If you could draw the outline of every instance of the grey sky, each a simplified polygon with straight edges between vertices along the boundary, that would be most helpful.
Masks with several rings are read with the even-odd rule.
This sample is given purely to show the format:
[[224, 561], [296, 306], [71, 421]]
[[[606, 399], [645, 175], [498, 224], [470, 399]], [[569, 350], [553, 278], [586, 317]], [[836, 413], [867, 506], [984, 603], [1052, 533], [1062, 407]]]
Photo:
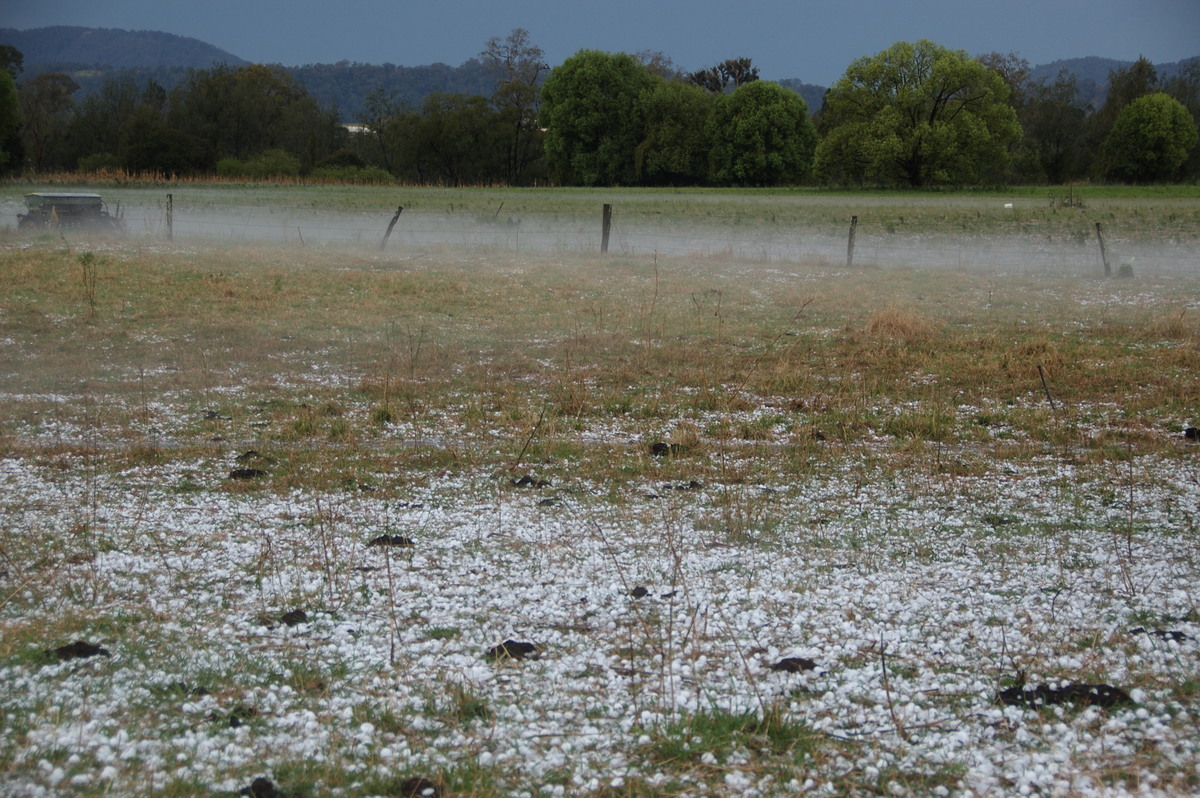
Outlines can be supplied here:
[[582, 48], [618, 51], [660, 50], [680, 67], [691, 71], [733, 57], [750, 57], [766, 79], [794, 78], [826, 86], [837, 79], [853, 59], [875, 53], [898, 41], [925, 38], [972, 54], [1015, 51], [1033, 64], [1089, 55], [1131, 60], [1143, 55], [1157, 63], [1200, 55], [1200, 0], [825, 0], [608, 0], [604, 2], [569, 0], [291, 0], [57, 0], [50, 2], [0, 0], [0, 26], [24, 29], [54, 25], [160, 30], [199, 39], [250, 61], [289, 65], [349, 61], [419, 65], [440, 62], [455, 65], [476, 56], [490, 37], [507, 35], [514, 27], [526, 28], [552, 67]]

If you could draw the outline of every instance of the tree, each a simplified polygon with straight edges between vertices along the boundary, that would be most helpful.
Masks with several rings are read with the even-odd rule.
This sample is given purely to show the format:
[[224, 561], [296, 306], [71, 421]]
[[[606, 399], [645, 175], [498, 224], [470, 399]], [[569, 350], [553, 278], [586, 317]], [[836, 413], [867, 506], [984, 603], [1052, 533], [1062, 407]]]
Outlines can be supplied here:
[[1102, 172], [1110, 179], [1140, 183], [1172, 180], [1177, 178], [1188, 157], [1190, 150], [1195, 147], [1199, 137], [1196, 124], [1183, 105], [1165, 93], [1158, 92], [1140, 97], [1129, 103], [1121, 112], [1101, 148]]
[[496, 113], [483, 97], [459, 94], [433, 94], [426, 98], [418, 130], [417, 155], [429, 168], [429, 176], [437, 182], [453, 186], [487, 184], [502, 181], [504, 170], [504, 147], [499, 141], [500, 128], [496, 123]]
[[141, 96], [144, 92], [139, 90], [131, 75], [124, 74], [106, 80], [99, 92], [87, 96], [79, 106], [68, 128], [67, 137], [71, 154], [69, 161], [75, 165], [83, 158], [100, 154], [110, 154], [115, 158], [120, 148], [120, 139], [122, 128], [142, 103]]
[[817, 148], [817, 171], [827, 180], [842, 182], [871, 180], [917, 187], [933, 183], [962, 184], [980, 180], [984, 175], [1000, 173], [1008, 162], [1008, 147], [1022, 135], [1014, 110], [1008, 105], [1009, 90], [1002, 77], [962, 51], [949, 50], [926, 40], [914, 43], [900, 42], [875, 56], [857, 59], [828, 93], [821, 121], [826, 137]]
[[641, 107], [644, 135], [635, 152], [635, 169], [638, 183], [657, 185], [695, 185], [705, 181], [710, 143], [707, 130], [707, 121], [713, 105], [713, 96], [698, 86], [678, 81], [661, 81], [641, 97]]
[[0, 69], [0, 169], [5, 169], [11, 166], [14, 159], [14, 150], [19, 143], [16, 136], [20, 129], [20, 117], [17, 91], [12, 75], [6, 70]]
[[546, 129], [545, 148], [548, 164], [561, 183], [595, 185], [631, 184], [636, 181], [635, 150], [643, 138], [638, 101], [643, 92], [650, 90], [660, 79], [648, 71], [631, 56], [623, 53], [611, 54], [595, 50], [582, 50], [551, 71], [542, 89], [541, 122]]
[[[1163, 90], [1187, 108], [1194, 122], [1200, 127], [1200, 58], [1193, 58], [1183, 64], [1177, 74], [1163, 83]], [[1193, 179], [1200, 177], [1200, 147], [1195, 147], [1192, 151], [1185, 169], [1185, 175]]]
[[187, 82], [172, 91], [167, 104], [167, 124], [173, 129], [200, 137], [217, 159], [228, 158], [246, 160], [268, 150], [282, 149], [299, 158], [306, 168], [342, 145], [342, 141], [334, 129], [338, 127], [332, 111], [323, 111], [298, 83], [278, 67], [257, 65], [234, 68], [223, 65], [212, 69], [192, 72]]
[[1024, 105], [1026, 88], [1029, 81], [1030, 65], [1027, 60], [1012, 52], [1004, 54], [995, 51], [978, 56], [977, 60], [986, 67], [996, 73], [1002, 78], [1009, 89], [1009, 104], [1017, 111]]
[[401, 117], [411, 111], [406, 104], [396, 98], [395, 93], [379, 87], [366, 96], [363, 109], [356, 120], [367, 128], [365, 134], [374, 145], [373, 149], [384, 169], [394, 175], [398, 174], [400, 154], [408, 137], [404, 135], [406, 126], [399, 122]]
[[15, 82], [23, 70], [24, 55], [21, 51], [10, 45], [0, 45], [0, 69], [8, 72]]
[[23, 126], [22, 134], [25, 148], [31, 158], [34, 170], [40, 172], [53, 163], [54, 147], [63, 140], [63, 132], [70, 119], [70, 113], [74, 105], [73, 94], [79, 87], [68, 75], [61, 73], [44, 73], [20, 84], [18, 95]]
[[492, 105], [499, 113], [508, 133], [506, 148], [505, 179], [511, 185], [526, 182], [526, 173], [531, 165], [542, 157], [541, 134], [537, 120], [540, 101], [540, 86], [543, 73], [549, 70], [542, 49], [530, 43], [528, 30], [516, 27], [506, 39], [490, 38], [481, 56], [485, 68], [498, 79], [497, 87], [491, 98]]
[[207, 142], [199, 136], [169, 126], [160, 112], [149, 104], [141, 104], [122, 126], [118, 154], [122, 167], [133, 174], [142, 172], [175, 176], [213, 170], [215, 164], [215, 157]]
[[1093, 164], [1094, 170], [1101, 174], [1104, 170], [1100, 151], [1122, 110], [1132, 101], [1158, 90], [1158, 78], [1156, 69], [1146, 57], [1140, 57], [1131, 66], [1109, 71], [1109, 84], [1104, 105], [1088, 117], [1083, 142], [1085, 157]]
[[751, 58], [736, 58], [727, 60], [715, 66], [692, 73], [688, 78], [690, 82], [714, 94], [722, 94], [758, 80], [759, 76], [758, 69], [752, 65]]
[[795, 184], [810, 175], [817, 137], [804, 100], [797, 93], [771, 82], [752, 81], [717, 99], [707, 127], [712, 145], [710, 160], [710, 177], [714, 183], [747, 186], [762, 186]]
[[633, 54], [634, 58], [646, 69], [653, 74], [665, 80], [677, 79], [680, 75], [672, 59], [660, 51], [644, 49]]
[[1079, 101], [1076, 78], [1066, 70], [1061, 70], [1053, 84], [1037, 83], [1026, 90], [1027, 99], [1019, 114], [1024, 136], [1019, 153], [1024, 177], [1053, 184], [1062, 184], [1084, 172], [1086, 168], [1082, 161], [1081, 143], [1086, 121], [1086, 110]]

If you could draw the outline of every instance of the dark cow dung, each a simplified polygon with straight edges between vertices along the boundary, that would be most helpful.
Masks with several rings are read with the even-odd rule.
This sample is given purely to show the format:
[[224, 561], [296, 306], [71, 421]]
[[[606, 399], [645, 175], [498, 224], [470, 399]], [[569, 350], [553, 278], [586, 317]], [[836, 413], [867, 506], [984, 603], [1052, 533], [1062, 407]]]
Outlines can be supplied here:
[[1195, 441], [1200, 439], [1200, 428], [1194, 427], [1189, 427], [1184, 430], [1184, 436], [1186, 439]]
[[280, 621], [289, 627], [308, 622], [308, 617], [304, 611], [298, 609], [288, 612], [281, 616]]
[[244, 705], [240, 705], [232, 710], [228, 716], [228, 723], [229, 727], [234, 728], [240, 727], [257, 716], [259, 712], [253, 707]]
[[399, 786], [401, 798], [440, 798], [442, 793], [439, 787], [433, 782], [428, 779], [421, 777], [412, 777], [403, 781]]
[[1156, 637], [1165, 641], [1180, 643], [1193, 639], [1188, 635], [1181, 631], [1175, 630], [1147, 630], [1143, 627], [1137, 627], [1129, 630], [1129, 634], [1147, 634], [1145, 635]]
[[65, 661], [78, 658], [87, 658], [98, 655], [111, 657], [110, 652], [98, 645], [92, 644], [82, 640], [78, 640], [72, 643], [60, 646], [46, 651], [47, 656], [56, 657], [61, 661]]
[[810, 659], [799, 657], [787, 657], [769, 666], [770, 670], [791, 673], [796, 673], [813, 670], [817, 667], [816, 662]]
[[1132, 698], [1123, 689], [1106, 684], [1095, 684], [1074, 683], [1054, 688], [1044, 684], [1030, 690], [1018, 685], [998, 693], [996, 699], [999, 704], [1037, 708], [1050, 705], [1097, 706], [1106, 709], [1133, 703]]
[[701, 489], [703, 485], [699, 480], [691, 480], [688, 482], [683, 482], [676, 484], [665, 484], [662, 486], [664, 490], [687, 491], [693, 491]]
[[687, 449], [684, 445], [676, 443], [669, 443], [661, 441], [657, 441], [652, 444], [650, 448], [651, 454], [657, 457], [677, 456], [685, 453]]
[[400, 546], [402, 547], [415, 545], [412, 539], [404, 536], [383, 534], [374, 538], [367, 543], [368, 547]]
[[528, 658], [535, 658], [540, 652], [540, 648], [533, 643], [508, 640], [488, 650], [484, 657], [491, 660], [502, 660], [509, 659], [520, 660]]
[[629, 595], [636, 599], [639, 599], [649, 595], [650, 591], [646, 588], [642, 586], [637, 586], [630, 591]]
[[514, 487], [523, 487], [542, 488], [551, 487], [548, 481], [535, 478], [527, 474], [517, 479], [510, 480], [510, 484]]
[[256, 468], [238, 468], [229, 471], [229, 478], [235, 480], [251, 480], [268, 475], [266, 471]]
[[271, 780], [264, 777], [258, 777], [248, 786], [239, 791], [239, 795], [250, 796], [253, 798], [280, 798], [282, 795], [277, 789]]
[[194, 686], [188, 683], [181, 681], [177, 681], [171, 684], [170, 688], [181, 696], [188, 697], [202, 697], [211, 695], [211, 691], [203, 686]]

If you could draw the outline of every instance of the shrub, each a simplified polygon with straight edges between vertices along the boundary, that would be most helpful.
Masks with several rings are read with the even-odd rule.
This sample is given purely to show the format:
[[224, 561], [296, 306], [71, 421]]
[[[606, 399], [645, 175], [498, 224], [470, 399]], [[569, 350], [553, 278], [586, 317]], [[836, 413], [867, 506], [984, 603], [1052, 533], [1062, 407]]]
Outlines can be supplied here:
[[295, 177], [300, 174], [301, 164], [299, 160], [283, 150], [275, 149], [266, 151], [251, 159], [244, 161], [234, 158], [224, 158], [217, 162], [217, 175], [222, 177], [261, 179], [275, 177]]
[[367, 167], [366, 162], [356, 153], [351, 150], [343, 148], [335, 152], [318, 162], [315, 166], [318, 169], [329, 167], [339, 168], [344, 167], [350, 167], [360, 169]]
[[361, 184], [374, 183], [389, 183], [394, 181], [392, 175], [385, 170], [377, 167], [329, 166], [321, 166], [314, 169], [311, 175], [314, 179], [326, 181]]

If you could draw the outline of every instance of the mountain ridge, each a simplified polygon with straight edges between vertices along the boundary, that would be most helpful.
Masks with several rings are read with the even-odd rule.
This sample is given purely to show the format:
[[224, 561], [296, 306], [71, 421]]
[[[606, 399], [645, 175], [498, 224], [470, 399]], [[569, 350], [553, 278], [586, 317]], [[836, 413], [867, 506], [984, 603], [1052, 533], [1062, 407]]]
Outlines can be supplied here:
[[[114, 72], [124, 72], [140, 82], [153, 79], [168, 90], [184, 80], [189, 69], [202, 69], [224, 64], [235, 67], [253, 63], [198, 39], [158, 31], [52, 26], [25, 30], [0, 27], [0, 43], [14, 46], [25, 55], [25, 78], [46, 72], [67, 72], [80, 86], [83, 97], [98, 90]], [[323, 104], [337, 107], [346, 119], [356, 118], [363, 109], [366, 95], [379, 88], [393, 93], [396, 99], [415, 108], [432, 92], [488, 94], [493, 84], [478, 60], [469, 59], [457, 67], [441, 63], [417, 66], [379, 65], [345, 61], [330, 64], [278, 65]], [[1081, 98], [1098, 108], [1104, 101], [1110, 71], [1127, 67], [1135, 62], [1096, 56], [1061, 59], [1030, 67], [1030, 79], [1051, 82], [1064, 69], [1076, 76]], [[812, 111], [819, 110], [826, 87], [807, 83], [797, 78], [771, 78], [803, 95]], [[1160, 78], [1171, 77], [1198, 57], [1154, 65]]]
[[159, 31], [94, 28], [75, 26], [51, 26], [26, 30], [0, 28], [0, 42], [17, 48], [24, 54], [26, 71], [36, 72], [40, 64], [71, 63], [92, 66], [107, 66], [117, 69], [135, 67], [178, 67], [207, 68], [220, 63], [241, 66], [250, 62], [198, 39]]

